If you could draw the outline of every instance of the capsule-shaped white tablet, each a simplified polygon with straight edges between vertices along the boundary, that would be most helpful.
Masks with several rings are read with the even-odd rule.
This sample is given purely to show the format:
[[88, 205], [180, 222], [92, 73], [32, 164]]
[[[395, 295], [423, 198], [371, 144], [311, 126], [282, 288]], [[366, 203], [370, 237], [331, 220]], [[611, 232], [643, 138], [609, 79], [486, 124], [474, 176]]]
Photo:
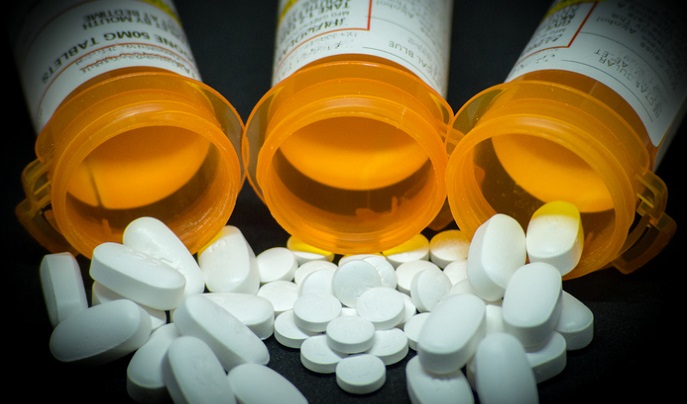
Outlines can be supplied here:
[[342, 306], [341, 302], [333, 295], [325, 293], [308, 293], [301, 296], [295, 301], [293, 311], [295, 324], [304, 330], [312, 332], [324, 332], [329, 322], [341, 314]]
[[563, 371], [567, 364], [567, 355], [566, 342], [563, 336], [557, 332], [553, 332], [547, 341], [536, 349], [532, 350], [526, 350], [526, 355], [534, 374], [537, 383], [541, 383], [554, 377]]
[[[307, 404], [308, 401], [296, 386], [278, 372], [266, 366], [248, 363], [234, 367], [229, 371], [227, 376], [237, 401], [241, 403], [275, 403], [298, 404]], [[269, 389], [264, 387], [269, 385]]]
[[61, 321], [53, 330], [49, 343], [50, 353], [58, 360], [62, 362], [77, 363], [92, 365], [103, 364], [120, 358], [136, 350], [146, 342], [151, 332], [151, 323], [150, 318], [146, 312], [131, 300], [122, 299], [90, 307], [75, 313]]
[[468, 252], [467, 267], [468, 278], [476, 294], [488, 301], [494, 301], [502, 298], [506, 287], [514, 272], [525, 263], [527, 258], [525, 233], [520, 224], [514, 218], [498, 212], [478, 227], [471, 241]]
[[480, 402], [485, 404], [498, 403], [531, 403], [535, 404], [539, 402], [537, 385], [534, 373], [526, 357], [525, 350], [516, 337], [504, 332], [490, 333], [479, 343], [474, 358], [474, 375], [476, 392]]
[[374, 355], [362, 353], [348, 356], [343, 358], [336, 366], [336, 381], [338, 386], [343, 390], [352, 394], [366, 394], [374, 392], [383, 386], [386, 380], [386, 367], [381, 359]]
[[418, 356], [415, 356], [407, 362], [405, 369], [406, 381], [406, 386], [410, 402], [414, 404], [431, 403], [447, 403], [452, 402], [469, 404], [474, 402], [474, 397], [471, 387], [461, 369], [449, 374], [436, 375], [426, 371], [422, 366]]
[[159, 403], [166, 402], [170, 400], [169, 394], [165, 385], [163, 375], [163, 361], [169, 347], [174, 339], [178, 338], [180, 335], [176, 327], [173, 323], [168, 323], [152, 332], [149, 338], [140, 348], [135, 351], [128, 364], [126, 373], [127, 377], [126, 387], [128, 395], [135, 401], [141, 403]]
[[358, 297], [365, 291], [370, 288], [381, 286], [381, 277], [374, 266], [369, 262], [362, 260], [351, 260], [340, 266], [335, 272], [332, 278], [332, 290], [334, 295], [347, 307], [355, 307]]
[[300, 359], [303, 366], [307, 369], [316, 373], [323, 374], [333, 374], [336, 370], [336, 365], [345, 357], [349, 354], [335, 351], [331, 348], [325, 334], [318, 334], [309, 337], [304, 340], [300, 346]]
[[417, 343], [417, 351], [421, 364], [427, 371], [439, 374], [453, 373], [464, 366], [474, 353], [478, 343], [486, 334], [486, 305], [484, 301], [475, 295], [467, 294], [449, 295], [431, 311], [420, 332]]
[[562, 303], [562, 281], [560, 273], [554, 266], [543, 262], [524, 264], [513, 275], [506, 289], [502, 304], [502, 313], [504, 325], [504, 330], [515, 336], [525, 348], [535, 347], [545, 342], [556, 327], [561, 313]]
[[235, 292], [255, 294], [260, 286], [260, 274], [258, 269], [256, 255], [240, 230], [236, 226], [225, 225], [212, 242], [198, 253], [198, 263], [203, 273], [206, 286], [209, 292]]
[[413, 278], [411, 282], [410, 295], [412, 300], [418, 311], [432, 311], [437, 304], [443, 299], [448, 296], [452, 286], [450, 279], [444, 273], [439, 267], [434, 268], [429, 268], [419, 272]]
[[429, 260], [429, 240], [422, 234], [418, 233], [410, 239], [403, 243], [395, 247], [382, 251], [382, 253], [392, 265], [396, 268], [403, 263], [418, 260]]
[[124, 297], [146, 306], [161, 310], [169, 310], [174, 308], [180, 303], [184, 296], [186, 278], [181, 273], [157, 258], [119, 243], [111, 242], [105, 242], [94, 248], [89, 272], [94, 281], [101, 283], [103, 286]]
[[205, 288], [204, 277], [194, 257], [175, 233], [162, 221], [153, 217], [144, 216], [131, 221], [124, 230], [122, 244], [152, 256], [162, 261], [182, 274], [186, 279], [185, 294], [202, 293]]
[[269, 248], [256, 255], [257, 266], [259, 271], [261, 282], [264, 283], [280, 280], [285, 281], [293, 281], [295, 271], [299, 265], [295, 255], [292, 251], [285, 247], [278, 246]]
[[567, 350], [576, 350], [584, 348], [590, 344], [594, 335], [594, 316], [592, 311], [582, 302], [570, 293], [562, 291], [561, 314], [554, 330], [558, 332], [565, 338]]
[[466, 261], [470, 243], [465, 233], [457, 229], [449, 229], [437, 233], [430, 239], [429, 248], [429, 259], [443, 269], [452, 262], [457, 261]]
[[430, 261], [426, 260], [414, 260], [402, 263], [396, 267], [397, 283], [397, 290], [403, 293], [410, 295], [412, 281], [416, 274], [426, 269], [440, 269], [437, 265]]
[[371, 254], [353, 254], [344, 256], [338, 261], [338, 265], [341, 266], [347, 262], [354, 259], [361, 259], [373, 265], [379, 274], [381, 279], [382, 286], [392, 288], [396, 288], [397, 284], [397, 277], [395, 268], [387, 259], [383, 254]]
[[282, 345], [291, 348], [299, 349], [307, 338], [314, 335], [322, 334], [322, 332], [309, 331], [301, 328], [295, 322], [293, 310], [287, 310], [278, 315], [275, 319], [274, 330], [275, 339]]
[[241, 363], [247, 363], [268, 364], [270, 356], [269, 352], [264, 342], [252, 331], [235, 316], [212, 301], [201, 295], [197, 294], [187, 296], [179, 306], [173, 312], [172, 319], [182, 335], [189, 335], [197, 337], [204, 341], [212, 350], [218, 358], [226, 371]]
[[405, 313], [405, 302], [402, 296], [402, 293], [388, 287], [380, 286], [371, 288], [362, 293], [358, 299], [355, 306], [358, 315], [372, 322], [377, 330], [389, 329], [396, 326], [403, 320]]
[[544, 204], [534, 212], [527, 226], [526, 235], [526, 245], [529, 262], [546, 262], [556, 267], [562, 275], [566, 275], [576, 267], [581, 257], [584, 243], [584, 236], [580, 212], [574, 204], [563, 201], [552, 201]]
[[409, 351], [408, 337], [402, 329], [394, 327], [389, 329], [375, 331], [374, 344], [365, 353], [371, 354], [380, 358], [384, 363], [387, 366], [397, 363], [404, 359]]
[[209, 292], [200, 295], [209, 299], [233, 315], [244, 324], [262, 340], [269, 338], [273, 333], [275, 316], [273, 307], [270, 301], [261, 296], [232, 292]]
[[171, 342], [163, 362], [163, 378], [173, 402], [178, 403], [238, 403], [222, 365], [206, 342], [194, 336], [182, 335]]
[[359, 316], [354, 315], [350, 316], [340, 316], [328, 322], [325, 332], [329, 346], [335, 351], [350, 354], [360, 353], [366, 351], [374, 344], [375, 332], [375, 328], [371, 321]]
[[261, 285], [256, 295], [265, 299], [271, 303], [275, 316], [287, 310], [292, 309], [295, 302], [299, 295], [298, 292], [298, 285], [293, 282], [281, 280], [267, 283]]
[[[118, 294], [99, 283], [94, 281], [91, 288], [91, 305], [95, 305], [100, 304], [114, 300], [125, 299], [125, 297]], [[168, 320], [166, 311], [145, 306], [138, 303], [136, 303], [149, 314], [151, 321], [151, 330], [153, 331], [165, 324], [167, 324]]]
[[46, 254], [40, 263], [39, 274], [44, 300], [49, 318], [53, 327], [72, 314], [88, 308], [88, 302], [84, 284], [79, 265], [76, 259], [70, 252]]

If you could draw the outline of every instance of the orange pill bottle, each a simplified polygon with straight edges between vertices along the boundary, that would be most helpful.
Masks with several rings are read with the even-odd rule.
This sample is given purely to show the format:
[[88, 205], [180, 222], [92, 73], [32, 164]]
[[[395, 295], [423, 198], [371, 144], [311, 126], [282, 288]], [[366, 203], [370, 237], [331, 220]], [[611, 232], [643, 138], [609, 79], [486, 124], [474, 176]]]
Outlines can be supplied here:
[[526, 226], [533, 212], [547, 201], [564, 200], [574, 203], [581, 212], [585, 239], [581, 262], [565, 278], [575, 278], [603, 268], [614, 267], [626, 274], [636, 270], [662, 250], [676, 230], [676, 224], [665, 212], [668, 190], [655, 171], [685, 113], [687, 92], [687, 39], [684, 22], [663, 1], [609, 0], [605, 1], [555, 1], [504, 82], [474, 96], [457, 112], [448, 138], [447, 197], [457, 225], [469, 234], [496, 212], [507, 213]]
[[37, 159], [25, 168], [21, 178], [27, 198], [15, 208], [18, 219], [33, 237], [50, 251], [69, 251], [90, 257], [95, 246], [107, 241], [121, 241], [124, 227], [139, 216], [154, 216], [169, 226], [192, 252], [196, 252], [224, 226], [229, 218], [245, 177], [240, 157], [240, 145], [243, 123], [231, 104], [217, 92], [202, 82], [187, 39], [172, 1], [68, 1], [44, 2], [15, 10], [14, 22], [24, 22], [10, 30], [15, 58], [27, 104], [38, 137], [35, 146]]

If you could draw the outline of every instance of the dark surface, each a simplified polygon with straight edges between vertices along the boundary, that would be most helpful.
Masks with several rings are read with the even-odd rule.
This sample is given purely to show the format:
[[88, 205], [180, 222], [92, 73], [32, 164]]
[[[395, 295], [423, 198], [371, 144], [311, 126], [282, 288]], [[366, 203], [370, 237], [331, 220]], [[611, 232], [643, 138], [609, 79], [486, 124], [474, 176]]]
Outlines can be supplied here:
[[[657, 173], [671, 190], [666, 211], [678, 222], [678, 232], [670, 245], [651, 262], [632, 275], [623, 275], [614, 269], [600, 271], [579, 279], [564, 282], [564, 288], [585, 303], [595, 314], [595, 338], [586, 349], [568, 352], [567, 367], [560, 375], [539, 385], [540, 402], [615, 400], [651, 398], [652, 402], [666, 401], [681, 392], [679, 383], [683, 383], [684, 335], [682, 331], [685, 314], [677, 298], [684, 292], [681, 281], [684, 262], [679, 254], [684, 251], [685, 202], [682, 182], [678, 180], [679, 149], [684, 151], [686, 124], [682, 126]], [[19, 176], [24, 166], [35, 158], [33, 147], [35, 139], [13, 66], [6, 67], [10, 72], [5, 81], [6, 128], [1, 149], [3, 199], [0, 212], [6, 279], [3, 310], [9, 314], [2, 331], [5, 343], [3, 359], [5, 394], [16, 393], [23, 398], [41, 397], [41, 401], [104, 402], [128, 402], [124, 376], [129, 357], [100, 367], [84, 368], [57, 362], [49, 353], [48, 342], [52, 329], [44, 305], [38, 274], [39, 264], [46, 251], [28, 236], [15, 219], [13, 208], [23, 197]], [[177, 6], [204, 81], [223, 94], [246, 120], [253, 106], [270, 86], [276, 2], [220, 1], [178, 1]], [[523, 2], [500, 1], [494, 2], [455, 1], [448, 101], [455, 110], [481, 89], [502, 82], [550, 4], [547, 0]], [[388, 368], [387, 381], [381, 389], [367, 396], [349, 395], [338, 388], [333, 375], [319, 375], [309, 372], [300, 364], [298, 351], [284, 348], [272, 338], [266, 341], [271, 353], [270, 366], [292, 381], [311, 402], [408, 402], [404, 371], [406, 360]], [[271, 246], [284, 245], [288, 236], [276, 223], [246, 183], [229, 223], [239, 226], [257, 254]], [[82, 269], [86, 275], [88, 262], [81, 257]]]

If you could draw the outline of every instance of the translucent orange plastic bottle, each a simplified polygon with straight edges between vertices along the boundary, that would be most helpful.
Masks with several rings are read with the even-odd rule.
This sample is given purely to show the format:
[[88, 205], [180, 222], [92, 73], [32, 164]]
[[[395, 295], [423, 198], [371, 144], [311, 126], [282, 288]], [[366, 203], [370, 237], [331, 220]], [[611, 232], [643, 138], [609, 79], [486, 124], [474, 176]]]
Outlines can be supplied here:
[[240, 143], [244, 124], [228, 101], [202, 81], [174, 6], [171, 2], [113, 1], [108, 0], [87, 2], [66, 0], [58, 2], [43, 1], [24, 9], [16, 10], [14, 21], [25, 23], [10, 30], [16, 61], [29, 110], [38, 136], [35, 147], [37, 159], [28, 165], [21, 176], [27, 198], [16, 209], [18, 218], [32, 236], [50, 251], [70, 251], [90, 257], [94, 247], [106, 241], [120, 241], [124, 228], [134, 219], [141, 216], [154, 216], [166, 223], [193, 253], [204, 246], [228, 221], [245, 177], [240, 157]]
[[448, 140], [447, 194], [450, 207], [458, 226], [469, 234], [495, 212], [511, 214], [525, 227], [533, 212], [545, 202], [562, 199], [574, 203], [581, 212], [585, 235], [583, 255], [579, 264], [566, 278], [575, 278], [597, 270], [613, 266], [625, 274], [636, 270], [662, 250], [676, 230], [676, 224], [665, 212], [667, 193], [666, 185], [654, 172], [682, 119], [687, 105], [687, 39], [684, 22], [663, 1], [609, 0], [600, 2], [582, 1], [556, 1], [527, 45], [504, 83], [485, 90], [473, 97], [456, 114]]
[[326, 2], [306, 0], [296, 2], [280, 0], [273, 72], [273, 86], [258, 103], [246, 122], [243, 157], [250, 183], [266, 205], [277, 222], [288, 232], [308, 244], [336, 253], [379, 252], [403, 243], [426, 227], [436, 216], [445, 200], [445, 164], [444, 138], [453, 112], [445, 99], [453, 1], [403, 0], [391, 2], [338, 0]]

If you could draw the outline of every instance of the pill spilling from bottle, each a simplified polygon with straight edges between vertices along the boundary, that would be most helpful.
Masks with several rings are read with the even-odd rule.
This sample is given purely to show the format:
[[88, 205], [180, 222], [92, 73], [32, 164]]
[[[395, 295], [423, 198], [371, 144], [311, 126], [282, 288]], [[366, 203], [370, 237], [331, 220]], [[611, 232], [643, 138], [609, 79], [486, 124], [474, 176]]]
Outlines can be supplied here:
[[267, 365], [273, 360], [265, 341], [273, 337], [279, 344], [299, 352], [301, 364], [310, 372], [334, 377], [339, 388], [352, 395], [365, 395], [379, 390], [386, 382], [386, 368], [412, 356], [405, 364], [406, 390], [411, 403], [445, 402], [539, 402], [537, 385], [560, 374], [566, 366], [568, 351], [586, 348], [594, 337], [594, 314], [585, 304], [563, 289], [562, 277], [574, 267], [583, 249], [583, 229], [574, 205], [553, 201], [536, 212], [525, 229], [509, 215], [496, 214], [482, 224], [470, 241], [458, 230], [443, 230], [429, 239], [421, 234], [393, 249], [374, 254], [358, 254], [339, 257], [290, 238], [287, 244], [255, 253], [238, 227], [228, 225], [194, 257], [168, 227], [153, 217], [141, 217], [128, 224], [121, 243], [107, 242], [95, 247], [88, 271], [92, 281], [91, 302], [75, 256], [68, 253], [46, 254], [40, 264], [40, 281], [53, 330], [48, 345], [55, 360], [87, 366], [104, 365], [116, 360], [128, 360], [126, 390], [135, 402], [309, 402], [308, 398], [286, 377]]

